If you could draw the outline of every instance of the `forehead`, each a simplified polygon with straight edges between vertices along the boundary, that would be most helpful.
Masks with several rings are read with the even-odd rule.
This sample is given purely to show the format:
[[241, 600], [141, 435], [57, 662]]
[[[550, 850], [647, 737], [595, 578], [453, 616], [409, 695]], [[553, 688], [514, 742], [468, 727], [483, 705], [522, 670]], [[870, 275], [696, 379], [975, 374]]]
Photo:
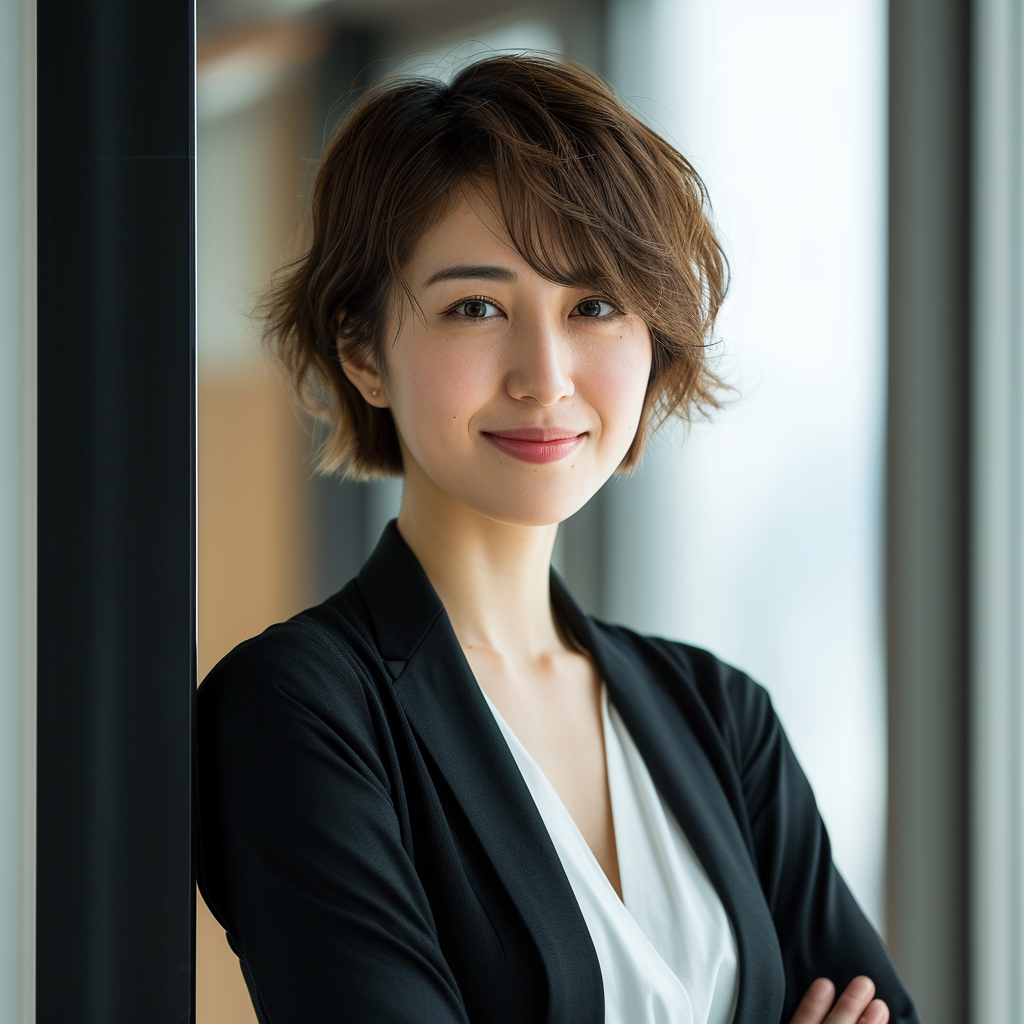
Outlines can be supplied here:
[[468, 191], [460, 195], [435, 222], [428, 226], [416, 243], [408, 264], [408, 272], [414, 286], [422, 286], [440, 267], [466, 264], [495, 264], [509, 267], [516, 271], [527, 268], [526, 262], [515, 247], [491, 197]]
[[[463, 185], [449, 203], [420, 235], [404, 268], [404, 276], [412, 288], [420, 289], [444, 276], [444, 270], [454, 267], [486, 267], [507, 269], [519, 280], [541, 278], [554, 285], [576, 289], [598, 287], [617, 293], [618, 275], [603, 273], [598, 268], [602, 261], [594, 238], [587, 232], [566, 233], [565, 227], [547, 210], [521, 196], [507, 198], [504, 210], [494, 185], [484, 182]], [[516, 227], [511, 231], [504, 216], [508, 213]]]

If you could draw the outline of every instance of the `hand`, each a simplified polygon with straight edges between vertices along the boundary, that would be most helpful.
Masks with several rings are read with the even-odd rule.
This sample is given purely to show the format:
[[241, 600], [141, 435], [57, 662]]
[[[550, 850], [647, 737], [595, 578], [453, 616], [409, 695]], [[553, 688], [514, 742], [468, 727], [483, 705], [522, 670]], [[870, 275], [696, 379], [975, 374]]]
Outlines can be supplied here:
[[887, 1024], [889, 1017], [888, 1007], [881, 999], [872, 999], [876, 988], [871, 980], [863, 975], [852, 980], [834, 1006], [835, 986], [830, 980], [821, 977], [812, 983], [793, 1016], [791, 1024]]

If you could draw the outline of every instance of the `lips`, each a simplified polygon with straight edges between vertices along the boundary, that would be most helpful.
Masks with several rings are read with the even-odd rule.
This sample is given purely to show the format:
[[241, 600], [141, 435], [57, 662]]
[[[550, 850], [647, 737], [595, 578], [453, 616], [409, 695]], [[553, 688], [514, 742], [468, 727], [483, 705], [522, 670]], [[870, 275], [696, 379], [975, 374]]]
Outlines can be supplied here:
[[562, 428], [531, 427], [489, 432], [483, 432], [488, 441], [501, 451], [521, 461], [537, 464], [554, 462], [563, 459], [580, 447], [588, 435], [587, 432], [576, 433]]

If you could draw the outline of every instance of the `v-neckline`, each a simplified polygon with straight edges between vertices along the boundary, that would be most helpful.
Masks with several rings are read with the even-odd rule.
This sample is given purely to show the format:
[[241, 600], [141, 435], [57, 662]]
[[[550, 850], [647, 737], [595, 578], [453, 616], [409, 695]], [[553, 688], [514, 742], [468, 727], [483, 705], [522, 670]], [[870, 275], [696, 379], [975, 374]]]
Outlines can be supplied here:
[[[625, 906], [624, 897], [618, 893], [555, 787], [528, 749], [502, 715], [487, 693], [480, 686], [480, 691], [487, 703], [518, 764], [521, 756], [525, 758], [542, 780], [568, 822], [572, 824], [574, 832], [600, 872], [615, 899]], [[608, 733], [611, 726], [608, 713], [607, 687], [602, 679], [600, 686], [603, 761], [612, 817], [612, 826], [621, 885], [622, 874], [621, 847], [615, 822], [614, 805], [608, 762]]]
[[[546, 775], [487, 695], [481, 690], [487, 703], [531, 794], [556, 850], [568, 840], [574, 849], [567, 854], [576, 860], [576, 870], [570, 870], [571, 865], [563, 864], [570, 876], [580, 876], [582, 885], [587, 885], [586, 875], [601, 879], [596, 884], [596, 904], [610, 921], [614, 930], [622, 935], [628, 949], [641, 950], [641, 959], [654, 974], [662, 978], [656, 990], [671, 993], [670, 1002], [693, 1014], [688, 990], [658, 950], [639, 922], [617, 893], [564, 803]], [[603, 729], [613, 729], [608, 710], [607, 691], [602, 682], [602, 713]], [[595, 886], [592, 882], [589, 887], [592, 892]], [[607, 772], [607, 744], [605, 756]], [[549, 822], [552, 815], [557, 819]]]

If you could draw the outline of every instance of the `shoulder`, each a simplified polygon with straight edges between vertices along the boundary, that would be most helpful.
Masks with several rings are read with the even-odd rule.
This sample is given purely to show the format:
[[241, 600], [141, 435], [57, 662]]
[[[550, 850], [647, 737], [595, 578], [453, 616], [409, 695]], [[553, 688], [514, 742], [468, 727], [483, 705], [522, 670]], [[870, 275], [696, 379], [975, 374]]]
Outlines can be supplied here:
[[266, 871], [264, 880], [271, 890], [299, 863], [314, 875], [330, 858], [316, 860], [315, 853], [337, 839], [336, 824], [361, 818], [364, 827], [390, 833], [396, 830], [394, 800], [400, 777], [393, 750], [394, 710], [371, 637], [337, 594], [322, 605], [307, 610], [238, 645], [213, 668], [198, 689], [196, 709], [196, 775], [197, 873], [204, 897], [230, 932], [247, 913], [239, 902], [254, 876]]
[[741, 767], [758, 740], [777, 726], [777, 720], [768, 691], [745, 672], [704, 649], [681, 642], [639, 633], [623, 627], [592, 619], [595, 628], [604, 639], [646, 668], [645, 677], [654, 685], [668, 692], [700, 733], [712, 729], [729, 750], [732, 760]]
[[287, 620], [236, 646], [210, 671], [197, 691], [197, 712], [200, 754], [213, 742], [252, 746], [272, 733], [276, 736], [297, 730], [322, 729], [338, 734], [375, 732], [383, 716], [381, 693], [385, 673], [372, 639], [359, 614], [357, 593], [352, 583], [334, 597]]

